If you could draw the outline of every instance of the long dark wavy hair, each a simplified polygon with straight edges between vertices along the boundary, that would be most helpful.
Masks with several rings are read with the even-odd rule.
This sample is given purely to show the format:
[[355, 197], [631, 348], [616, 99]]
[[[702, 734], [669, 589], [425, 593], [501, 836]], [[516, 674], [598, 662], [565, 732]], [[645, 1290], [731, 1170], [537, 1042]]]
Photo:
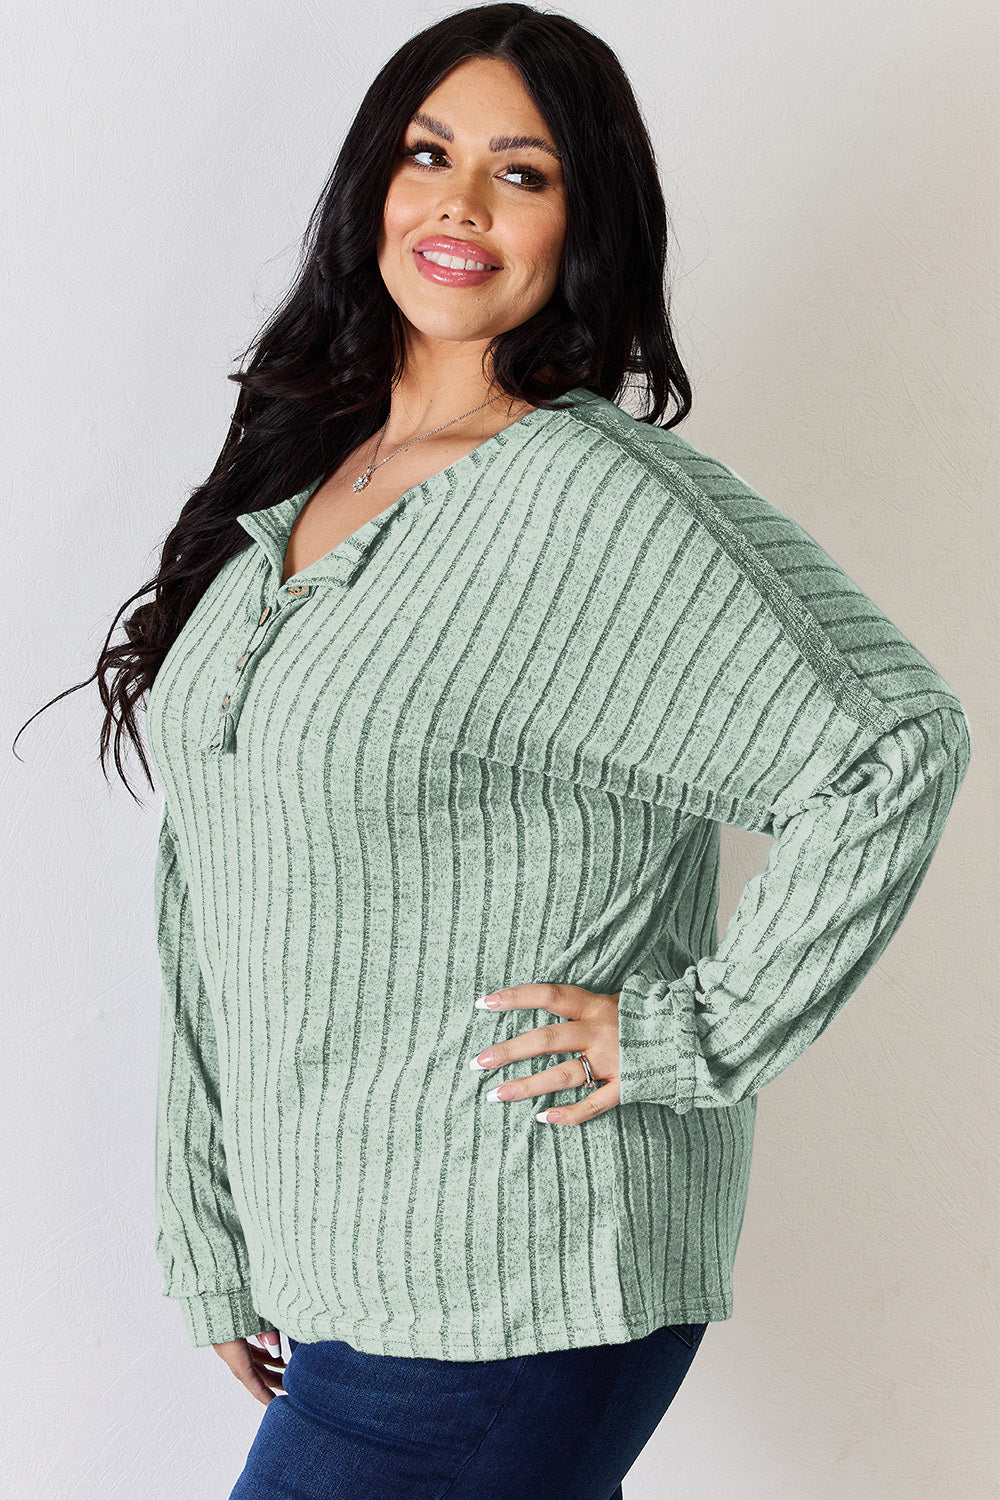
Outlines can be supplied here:
[[[515, 2], [465, 8], [434, 23], [404, 43], [379, 71], [362, 101], [305, 231], [295, 284], [243, 356], [254, 350], [246, 368], [227, 376], [241, 387], [230, 427], [212, 472], [190, 495], [163, 544], [157, 574], [123, 602], [112, 623], [92, 675], [41, 707], [97, 680], [105, 712], [98, 756], [106, 777], [112, 731], [115, 768], [134, 798], [120, 755], [125, 734], [132, 740], [151, 788], [154, 784], [134, 713], [201, 595], [228, 559], [249, 544], [236, 515], [272, 505], [325, 477], [385, 424], [405, 358], [402, 318], [380, 275], [375, 246], [394, 165], [412, 115], [452, 69], [470, 58], [502, 59], [515, 67], [562, 154], [568, 223], [558, 285], [548, 303], [522, 324], [495, 336], [485, 353], [496, 386], [517, 400], [544, 407], [578, 385], [614, 401], [641, 378], [649, 409], [639, 420], [658, 424], [672, 398], [677, 408], [665, 427], [677, 425], [691, 410], [691, 389], [672, 337], [666, 281], [667, 214], [651, 141], [628, 79], [611, 47], [572, 19]], [[124, 619], [125, 642], [110, 644], [121, 614], [147, 593], [153, 595]]]

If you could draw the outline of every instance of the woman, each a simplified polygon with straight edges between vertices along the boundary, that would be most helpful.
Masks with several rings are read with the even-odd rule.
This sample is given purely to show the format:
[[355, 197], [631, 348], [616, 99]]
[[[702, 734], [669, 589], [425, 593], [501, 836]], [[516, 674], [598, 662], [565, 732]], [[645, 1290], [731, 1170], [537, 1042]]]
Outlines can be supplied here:
[[[823, 1032], [887, 946], [922, 882], [970, 756], [966, 715], [943, 678], [804, 531], [729, 470], [670, 431], [691, 409], [663, 298], [666, 219], [653, 154], [629, 85], [609, 48], [570, 19], [502, 3], [449, 15], [401, 47], [368, 89], [320, 203], [296, 287], [258, 342], [217, 467], [184, 506], [123, 646], [104, 648], [108, 718], [138, 746], [132, 706], [149, 687], [148, 741], [165, 789], [155, 886], [164, 1001], [157, 1135], [157, 1254], [194, 1346], [211, 1345], [267, 1410], [232, 1497], [376, 1495], [610, 1500], [682, 1382], [710, 1322], [728, 1319], [759, 1090]], [[769, 833], [775, 844], [720, 942], [715, 933], [721, 824]], [[638, 420], [615, 403], [633, 373], [645, 379], [651, 410]]]

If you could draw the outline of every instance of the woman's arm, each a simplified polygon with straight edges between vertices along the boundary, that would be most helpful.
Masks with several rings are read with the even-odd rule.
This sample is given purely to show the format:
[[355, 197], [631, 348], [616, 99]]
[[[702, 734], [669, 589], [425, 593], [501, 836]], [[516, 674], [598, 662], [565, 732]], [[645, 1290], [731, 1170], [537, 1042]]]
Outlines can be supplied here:
[[618, 998], [622, 1102], [656, 1101], [677, 1111], [730, 1106], [752, 1095], [790, 1064], [831, 1022], [868, 973], [900, 925], [926, 873], [970, 757], [969, 727], [961, 708], [938, 706], [860, 739], [849, 764], [795, 805], [775, 808], [768, 831], [776, 837], [763, 873], [750, 880], [719, 947], [670, 983], [630, 973]]
[[179, 1300], [192, 1345], [202, 1347], [261, 1332], [271, 1326], [259, 1318], [252, 1304], [245, 1243], [228, 1180], [220, 1105], [216, 1036], [210, 1005], [195, 947], [188, 886], [180, 862], [174, 830], [165, 806], [159, 832], [154, 887], [157, 943], [162, 977], [162, 1002], [156, 1132], [156, 1253], [164, 1274], [163, 1294]]
[[806, 530], [719, 461], [652, 427], [634, 447], [651, 479], [650, 535], [634, 577], [629, 619], [638, 667], [619, 710], [642, 791], [700, 816], [774, 836], [764, 872], [749, 881], [727, 930], [713, 953], [699, 956], [670, 981], [637, 956], [621, 983], [619, 1023], [622, 1102], [655, 1101], [678, 1111], [728, 1106], [750, 1097], [792, 1062], [825, 1029], [868, 974], [901, 923], [923, 880], [970, 759], [970, 729], [959, 698], [933, 665]]

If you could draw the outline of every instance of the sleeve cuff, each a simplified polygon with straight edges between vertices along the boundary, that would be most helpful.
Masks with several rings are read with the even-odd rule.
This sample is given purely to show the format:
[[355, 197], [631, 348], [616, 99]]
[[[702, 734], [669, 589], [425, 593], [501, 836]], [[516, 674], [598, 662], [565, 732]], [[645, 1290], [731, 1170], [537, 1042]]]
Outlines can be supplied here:
[[272, 1324], [261, 1319], [253, 1305], [250, 1288], [239, 1288], [222, 1293], [178, 1298], [182, 1311], [189, 1338], [194, 1347], [203, 1347], [253, 1335], [271, 1328]]
[[651, 980], [637, 973], [626, 977], [618, 998], [618, 1031], [621, 1104], [649, 1102], [666, 1105], [680, 1115], [692, 1109], [695, 1090], [694, 1053], [689, 1032], [695, 1026], [693, 1011], [696, 970], [694, 964], [673, 981]]

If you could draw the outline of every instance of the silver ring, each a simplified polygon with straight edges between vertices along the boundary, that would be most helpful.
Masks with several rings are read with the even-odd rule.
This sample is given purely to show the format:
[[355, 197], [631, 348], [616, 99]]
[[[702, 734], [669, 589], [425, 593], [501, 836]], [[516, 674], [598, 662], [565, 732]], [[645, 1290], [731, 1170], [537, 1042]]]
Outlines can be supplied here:
[[583, 1054], [579, 1054], [579, 1059], [582, 1063], [586, 1074], [585, 1083], [589, 1086], [594, 1085], [595, 1080], [588, 1062], [586, 1058]]

